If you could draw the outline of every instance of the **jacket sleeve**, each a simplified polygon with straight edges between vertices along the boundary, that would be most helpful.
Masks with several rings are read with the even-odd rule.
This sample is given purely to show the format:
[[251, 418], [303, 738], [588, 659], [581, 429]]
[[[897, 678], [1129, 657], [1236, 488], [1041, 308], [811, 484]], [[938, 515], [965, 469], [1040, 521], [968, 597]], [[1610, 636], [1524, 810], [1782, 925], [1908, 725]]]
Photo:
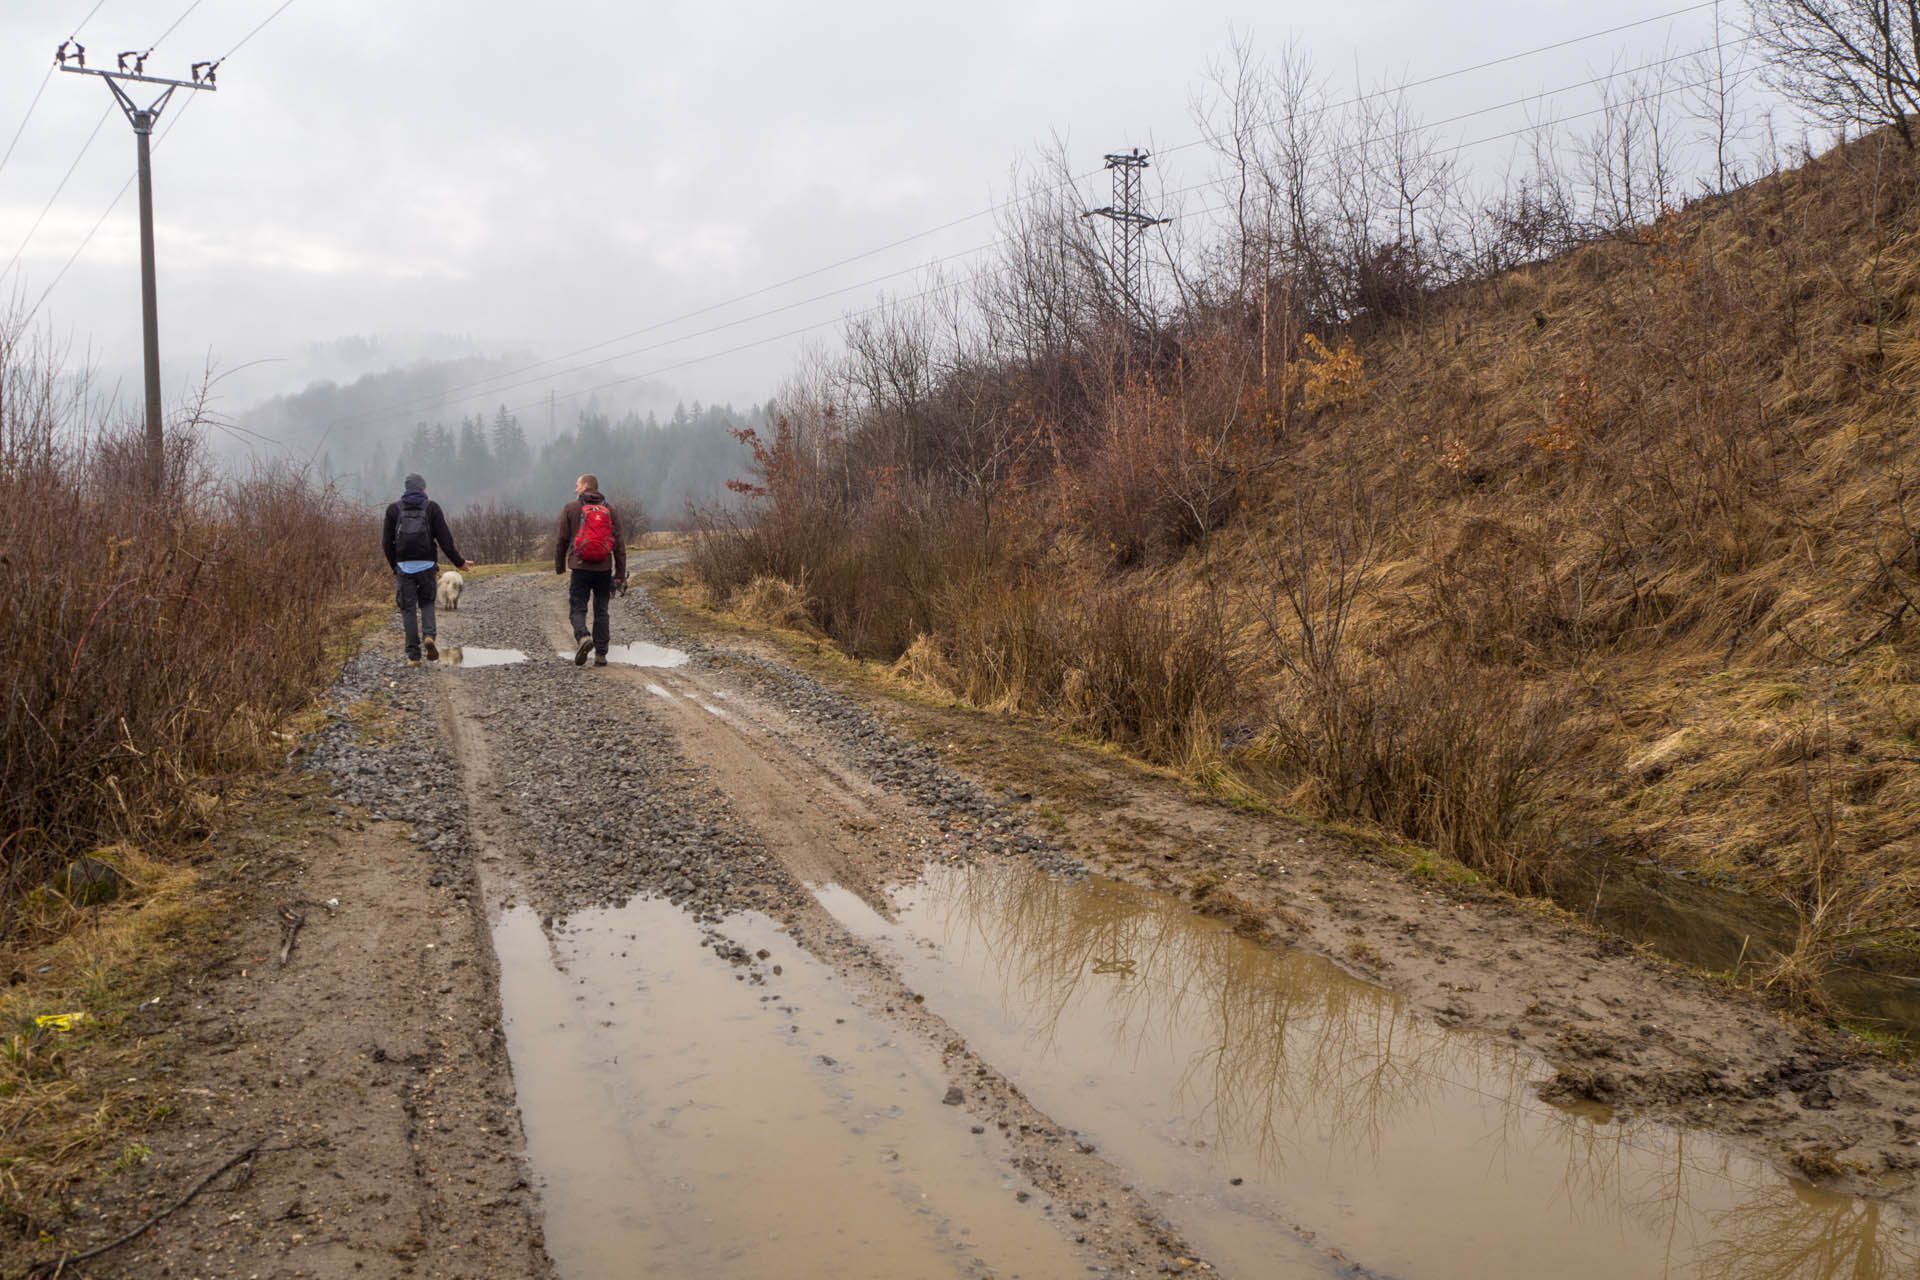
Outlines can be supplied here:
[[571, 503], [562, 511], [557, 523], [555, 536], [554, 561], [556, 574], [566, 569], [567, 556], [572, 536], [571, 522], [570, 517], [574, 509]]
[[443, 510], [438, 503], [430, 503], [431, 528], [434, 540], [440, 548], [444, 550], [452, 564], [457, 566], [465, 561], [465, 557], [459, 554], [452, 540], [450, 529]]
[[626, 550], [626, 538], [617, 509], [610, 508], [614, 537], [615, 578], [625, 579], [627, 575]]
[[398, 572], [398, 565], [396, 549], [397, 504], [389, 504], [385, 514], [382, 541], [382, 548], [391, 570]]

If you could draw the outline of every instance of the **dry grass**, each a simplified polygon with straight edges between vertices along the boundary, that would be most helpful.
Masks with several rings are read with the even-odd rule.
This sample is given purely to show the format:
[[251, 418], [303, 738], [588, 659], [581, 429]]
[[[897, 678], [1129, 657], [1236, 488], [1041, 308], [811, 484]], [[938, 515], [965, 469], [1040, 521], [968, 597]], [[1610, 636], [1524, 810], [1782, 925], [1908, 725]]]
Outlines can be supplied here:
[[[998, 544], [930, 461], [913, 483], [859, 462], [861, 449], [914, 465], [906, 440], [831, 403], [760, 458], [768, 503], [752, 530], [722, 530], [695, 547], [694, 573], [721, 597], [762, 573], [807, 583], [812, 621], [851, 652], [904, 663], [976, 704], [1039, 715], [1208, 771], [1225, 757], [1269, 796], [1396, 830], [1517, 888], [1539, 885], [1565, 834], [1684, 866], [1729, 870], [1755, 891], [1796, 901], [1810, 923], [1801, 966], [1813, 974], [1859, 940], [1920, 917], [1915, 831], [1920, 831], [1920, 428], [1920, 160], [1887, 136], [1869, 136], [1735, 193], [1668, 213], [1657, 224], [1428, 299], [1404, 317], [1361, 325], [1342, 352], [1342, 393], [1305, 402], [1290, 359], [1264, 385], [1238, 331], [1200, 314], [1170, 325], [1162, 364], [1124, 373], [1095, 342], [1050, 366], [1015, 366], [954, 385], [1013, 424], [995, 518]], [[1136, 637], [1103, 658], [1089, 638], [1151, 635], [1157, 608], [1174, 630], [1214, 656], [1193, 669], [1155, 668]], [[1809, 838], [1808, 769], [1831, 794], [1830, 854]], [[1122, 614], [1092, 626], [1103, 601], [1125, 599]], [[1216, 660], [1230, 694], [1177, 692], [1211, 687]], [[1196, 600], [1224, 601], [1197, 626]]]
[[[170, 1091], [151, 1073], [156, 1046], [130, 1029], [141, 1003], [168, 990], [170, 972], [219, 928], [221, 897], [207, 892], [191, 869], [155, 861], [125, 846], [97, 852], [126, 875], [131, 884], [113, 905], [76, 910], [38, 889], [29, 905], [47, 942], [0, 946], [0, 969], [12, 977], [0, 994], [0, 1219], [12, 1230], [46, 1218], [74, 1181], [109, 1175], [142, 1157], [138, 1145], [127, 1138], [168, 1113]], [[42, 1015], [84, 1014], [65, 1031], [38, 1023]]]

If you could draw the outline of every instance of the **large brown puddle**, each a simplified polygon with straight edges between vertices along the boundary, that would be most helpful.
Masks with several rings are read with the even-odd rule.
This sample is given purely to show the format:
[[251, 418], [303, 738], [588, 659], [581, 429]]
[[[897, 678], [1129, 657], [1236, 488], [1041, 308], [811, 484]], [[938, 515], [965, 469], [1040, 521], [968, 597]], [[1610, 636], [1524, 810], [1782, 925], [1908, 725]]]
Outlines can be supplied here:
[[997, 1134], [972, 1135], [966, 1111], [941, 1104], [947, 1084], [934, 1051], [861, 1012], [833, 979], [763, 918], [732, 919], [722, 930], [727, 938], [770, 957], [750, 970], [717, 957], [688, 918], [664, 901], [639, 901], [619, 910], [581, 912], [548, 934], [531, 910], [511, 908], [494, 925], [509, 1049], [551, 1256], [566, 1277], [856, 1278], [1025, 1276], [1032, 1280], [1085, 1274], [1086, 1266], [1021, 1188]]
[[1663, 1277], [1888, 1278], [1920, 1275], [1920, 1241], [1876, 1204], [1820, 1193], [1701, 1135], [1554, 1109], [1535, 1096], [1539, 1064], [1483, 1036], [1446, 1032], [1419, 1018], [1397, 997], [1313, 957], [1258, 948], [1169, 898], [1108, 881], [1059, 881], [1030, 871], [933, 869], [897, 897], [898, 922], [887, 921], [842, 888], [815, 891], [841, 922], [893, 953], [907, 982], [1054, 1120], [1086, 1134], [1230, 1277], [1272, 1277], [1300, 1227], [1324, 1250], [1386, 1277]]

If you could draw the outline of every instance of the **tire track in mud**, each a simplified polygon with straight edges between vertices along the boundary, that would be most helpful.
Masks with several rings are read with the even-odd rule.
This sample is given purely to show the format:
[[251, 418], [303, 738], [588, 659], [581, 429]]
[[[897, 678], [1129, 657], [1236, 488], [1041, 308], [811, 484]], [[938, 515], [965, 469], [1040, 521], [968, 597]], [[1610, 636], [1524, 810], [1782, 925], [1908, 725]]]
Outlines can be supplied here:
[[[527, 900], [553, 933], [570, 914], [648, 894], [665, 897], [703, 923], [713, 951], [747, 967], [756, 984], [779, 972], [726, 936], [730, 913], [759, 910], [838, 977], [864, 1012], [896, 1026], [937, 1058], [955, 1109], [944, 1114], [1000, 1148], [1000, 1159], [1029, 1183], [1043, 1213], [1095, 1272], [1148, 1273], [1200, 1265], [1180, 1233], [1092, 1147], [1042, 1113], [907, 986], [889, 962], [835, 921], [806, 885], [836, 883], [884, 911], [883, 885], [933, 861], [1026, 855], [1054, 872], [1079, 867], [1014, 825], [978, 788], [945, 774], [925, 748], [895, 741], [864, 713], [803, 678], [770, 668], [752, 670], [750, 682], [703, 656], [678, 668], [576, 668], [556, 651], [570, 648], [564, 596], [536, 576], [473, 583], [460, 613], [442, 616], [442, 646], [479, 645], [522, 650], [530, 662], [439, 673], [434, 679], [460, 772], [481, 873], [496, 904]], [[614, 642], [675, 640], [637, 593], [616, 609]], [[1323, 1256], [1310, 1273], [1363, 1274]], [[790, 696], [778, 707], [760, 695], [770, 688]]]

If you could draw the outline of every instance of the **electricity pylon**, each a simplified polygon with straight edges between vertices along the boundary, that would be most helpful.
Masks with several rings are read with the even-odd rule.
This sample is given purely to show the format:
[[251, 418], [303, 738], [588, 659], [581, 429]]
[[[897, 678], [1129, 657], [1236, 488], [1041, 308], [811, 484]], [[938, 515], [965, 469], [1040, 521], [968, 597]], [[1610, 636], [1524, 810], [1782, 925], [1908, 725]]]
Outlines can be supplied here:
[[1103, 216], [1111, 221], [1111, 267], [1124, 309], [1134, 317], [1145, 321], [1143, 278], [1145, 259], [1143, 240], [1145, 229], [1170, 221], [1145, 214], [1140, 208], [1142, 173], [1149, 163], [1149, 155], [1136, 147], [1130, 153], [1105, 155], [1105, 167], [1113, 173], [1113, 204], [1089, 211], [1082, 216]]

